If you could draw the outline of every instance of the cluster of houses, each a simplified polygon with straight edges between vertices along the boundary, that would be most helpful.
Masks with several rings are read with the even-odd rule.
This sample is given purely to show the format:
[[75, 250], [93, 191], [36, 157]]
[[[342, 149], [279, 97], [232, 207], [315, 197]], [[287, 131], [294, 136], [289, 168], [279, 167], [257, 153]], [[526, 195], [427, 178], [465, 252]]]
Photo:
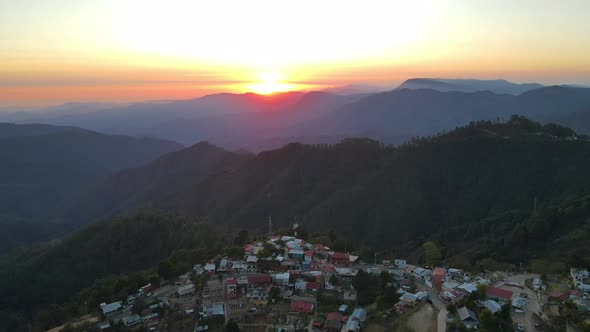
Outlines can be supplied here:
[[[343, 303], [354, 303], [357, 294], [350, 284], [360, 269], [377, 274], [386, 271], [390, 273], [398, 287], [399, 299], [390, 312], [402, 314], [412, 307], [428, 299], [432, 293], [446, 303], [458, 303], [480, 289], [479, 285], [485, 285], [485, 298], [475, 302], [478, 308], [459, 307], [454, 319], [458, 319], [468, 328], [476, 328], [479, 324], [476, 312], [484, 308], [493, 313], [499, 312], [504, 305], [509, 305], [517, 312], [526, 312], [529, 300], [499, 283], [495, 283], [483, 276], [472, 276], [459, 269], [438, 267], [430, 268], [412, 265], [402, 258], [371, 265], [358, 262], [358, 257], [347, 253], [334, 251], [324, 245], [309, 243], [293, 236], [272, 236], [265, 240], [249, 243], [243, 247], [243, 256], [238, 259], [219, 257], [204, 264], [194, 264], [193, 272], [199, 276], [210, 275], [199, 295], [188, 274], [181, 276], [174, 285], [154, 287], [148, 284], [126, 300], [100, 304], [103, 320], [99, 326], [106, 331], [112, 322], [132, 327], [142, 323], [146, 326], [157, 326], [161, 308], [176, 300], [186, 304], [186, 313], [206, 317], [242, 321], [246, 316], [259, 313], [279, 299], [288, 303], [289, 315], [310, 315], [319, 309], [317, 295], [320, 289], [338, 294]], [[363, 308], [349, 309], [347, 305], [341, 305], [338, 311], [323, 313], [323, 324], [315, 323], [315, 327], [326, 331], [359, 332], [368, 315]], [[569, 299], [589, 308], [590, 275], [586, 269], [571, 269], [571, 276], [576, 289], [568, 292], [550, 295], [556, 300], [563, 301]], [[146, 303], [147, 308], [140, 313], [131, 313], [131, 307], [138, 296]], [[534, 279], [531, 286], [536, 290], [547, 289], [540, 279]], [[198, 322], [195, 331], [203, 331], [208, 328]], [[415, 284], [425, 285], [419, 292]], [[338, 280], [338, 286], [331, 283], [334, 279]]]
[[579, 311], [588, 313], [590, 310], [590, 273], [588, 270], [580, 268], [570, 268], [570, 275], [572, 279], [572, 284], [574, 289], [567, 291], [562, 291], [552, 292], [549, 296], [551, 300], [559, 302], [572, 301], [577, 307]]
[[[102, 303], [99, 305], [103, 320], [97, 325], [100, 331], [107, 331], [111, 329], [113, 324], [121, 324], [125, 327], [131, 328], [143, 323], [147, 327], [156, 326], [159, 322], [160, 314], [163, 307], [168, 304], [167, 297], [160, 297], [156, 294], [152, 293], [156, 288], [151, 283], [139, 288], [137, 293], [127, 297], [126, 301], [117, 301], [110, 303]], [[131, 309], [138, 298], [141, 298], [146, 307], [140, 314], [133, 313]], [[194, 294], [194, 285], [190, 284], [178, 286], [178, 291], [189, 289], [192, 285], [192, 294]]]
[[[332, 250], [324, 245], [309, 243], [293, 236], [272, 236], [264, 241], [257, 241], [245, 245], [243, 258], [233, 260], [226, 257], [211, 260], [205, 264], [194, 265], [194, 272], [198, 275], [217, 275], [205, 284], [202, 295], [203, 307], [214, 306], [219, 309], [214, 313], [210, 312], [208, 316], [221, 316], [241, 322], [245, 316], [260, 312], [278, 299], [289, 302], [289, 315], [310, 315], [318, 309], [317, 294], [320, 289], [335, 290], [336, 286], [329, 283], [333, 275], [342, 280], [352, 281], [358, 270], [356, 266], [358, 256]], [[338, 319], [330, 320], [332, 330], [358, 332], [362, 323], [366, 318], [366, 313], [363, 308], [358, 308], [350, 315], [343, 315]], [[356, 293], [353, 288], [342, 292], [343, 301], [356, 301]], [[271, 299], [272, 288], [277, 289]]]

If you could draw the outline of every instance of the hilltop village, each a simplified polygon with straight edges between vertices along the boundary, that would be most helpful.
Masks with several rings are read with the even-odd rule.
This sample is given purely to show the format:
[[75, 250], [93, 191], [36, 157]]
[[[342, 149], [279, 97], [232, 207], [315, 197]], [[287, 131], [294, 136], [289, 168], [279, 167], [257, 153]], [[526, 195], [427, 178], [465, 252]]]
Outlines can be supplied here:
[[313, 331], [347, 332], [400, 330], [415, 331], [464, 331], [477, 329], [487, 331], [531, 331], [543, 329], [549, 330], [564, 317], [586, 315], [590, 312], [590, 274], [586, 269], [571, 268], [569, 278], [548, 282], [547, 277], [530, 274], [512, 274], [499, 271], [473, 274], [448, 266], [416, 266], [401, 258], [390, 260], [367, 262], [360, 261], [359, 257], [346, 252], [337, 252], [321, 244], [307, 242], [295, 236], [276, 235], [243, 246], [243, 258], [237, 260], [222, 256], [211, 258], [206, 264], [196, 264], [191, 272], [142, 287], [134, 294], [114, 302], [100, 304], [97, 312], [53, 330], [138, 331]]

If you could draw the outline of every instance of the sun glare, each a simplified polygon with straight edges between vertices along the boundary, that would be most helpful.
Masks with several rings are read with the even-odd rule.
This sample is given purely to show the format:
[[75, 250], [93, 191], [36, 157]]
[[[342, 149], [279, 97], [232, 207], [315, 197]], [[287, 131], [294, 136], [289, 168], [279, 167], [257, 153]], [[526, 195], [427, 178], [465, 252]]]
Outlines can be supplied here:
[[260, 82], [249, 85], [248, 90], [255, 93], [262, 94], [270, 94], [278, 92], [282, 92], [290, 90], [292, 87], [292, 85], [280, 82], [281, 76], [276, 73], [264, 73], [260, 75]]

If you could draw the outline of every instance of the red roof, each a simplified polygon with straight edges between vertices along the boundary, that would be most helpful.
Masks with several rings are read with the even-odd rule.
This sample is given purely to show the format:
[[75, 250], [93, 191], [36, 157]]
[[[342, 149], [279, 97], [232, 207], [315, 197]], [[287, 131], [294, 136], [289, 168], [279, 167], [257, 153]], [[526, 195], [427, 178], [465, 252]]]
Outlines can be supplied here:
[[314, 252], [310, 250], [311, 251], [305, 251], [304, 256], [309, 257], [313, 257]]
[[306, 284], [306, 288], [309, 289], [317, 289], [319, 288], [319, 284], [316, 282], [307, 282]]
[[445, 274], [445, 269], [440, 267], [435, 267], [432, 273], [433, 278], [435, 276], [444, 276]]
[[271, 279], [270, 275], [262, 274], [259, 274], [255, 275], [247, 275], [248, 283], [253, 284], [269, 284], [271, 283]]
[[237, 284], [237, 280], [234, 278], [230, 278], [226, 280], [226, 283], [229, 285], [235, 285]]
[[341, 322], [343, 318], [343, 316], [341, 313], [337, 312], [328, 312], [330, 313], [326, 313], [326, 321], [337, 321]]
[[306, 302], [300, 301], [292, 301], [290, 305], [290, 310], [291, 312], [304, 313], [309, 313], [313, 312], [313, 303]]
[[578, 298], [582, 298], [583, 297], [583, 293], [579, 290], [573, 290], [570, 292], [570, 296], [574, 296]]
[[509, 300], [512, 298], [512, 292], [510, 291], [494, 287], [488, 287], [486, 291], [486, 295], [489, 297], [493, 297], [502, 299]]
[[339, 252], [334, 252], [332, 256], [332, 259], [342, 260], [346, 260], [348, 259], [347, 254]]
[[323, 266], [321, 270], [323, 271], [321, 272], [327, 272], [325, 273], [332, 272], [336, 272], [336, 269], [334, 265], [326, 265], [324, 266]]
[[562, 301], [565, 301], [567, 298], [567, 293], [561, 292], [554, 292], [549, 295], [550, 298], [554, 298], [558, 299]]

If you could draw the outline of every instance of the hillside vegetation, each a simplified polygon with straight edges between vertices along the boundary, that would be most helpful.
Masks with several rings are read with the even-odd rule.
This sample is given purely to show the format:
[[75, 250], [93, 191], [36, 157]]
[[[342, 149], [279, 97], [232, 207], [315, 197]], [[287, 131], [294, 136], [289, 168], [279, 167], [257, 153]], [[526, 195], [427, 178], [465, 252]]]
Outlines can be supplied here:
[[[102, 302], [115, 300], [134, 292], [141, 286], [149, 281], [148, 277], [134, 276], [136, 272], [154, 267], [164, 260], [170, 261], [177, 272], [185, 272], [191, 269], [193, 264], [204, 261], [221, 251], [224, 240], [217, 228], [197, 221], [164, 215], [143, 213], [130, 218], [121, 218], [95, 223], [62, 239], [20, 250], [2, 258], [0, 262], [0, 322], [11, 322], [15, 328], [33, 317], [42, 325], [39, 329], [50, 327], [52, 322], [59, 322], [64, 315], [82, 315], [85, 300], [91, 309], [96, 307]], [[116, 282], [98, 282], [99, 288], [94, 287], [73, 299], [63, 307], [55, 305], [63, 303], [76, 293], [104, 277], [109, 277]], [[118, 274], [125, 274], [130, 277], [119, 278]], [[54, 321], [44, 316], [54, 317]]]
[[[384, 248], [403, 243], [455, 225], [466, 224], [515, 209], [532, 210], [535, 200], [540, 208], [570, 196], [587, 193], [590, 188], [590, 142], [567, 128], [551, 124], [541, 125], [521, 117], [514, 117], [506, 123], [478, 122], [432, 137], [415, 139], [400, 147], [389, 147], [367, 139], [348, 139], [337, 145], [316, 146], [293, 144], [245, 158], [224, 158], [228, 162], [216, 172], [202, 171], [203, 160], [192, 164], [195, 171], [177, 154], [167, 156], [166, 165], [183, 165], [182, 181], [175, 175], [168, 176], [162, 169], [149, 177], [160, 179], [146, 190], [142, 187], [137, 192], [118, 174], [84, 199], [83, 211], [93, 211], [95, 217], [127, 212], [118, 201], [107, 201], [123, 192], [132, 193], [134, 209], [147, 207], [189, 216], [198, 216], [214, 222], [252, 228], [265, 228], [269, 214], [279, 226], [289, 225], [295, 219], [311, 230], [332, 229], [351, 238], [356, 244]], [[136, 179], [163, 162], [157, 162], [142, 168], [126, 171], [124, 179]], [[203, 151], [212, 150], [225, 155], [215, 148], [202, 146], [190, 150], [204, 159]], [[165, 183], [176, 183], [172, 189]], [[81, 212], [74, 207], [72, 213]]]

